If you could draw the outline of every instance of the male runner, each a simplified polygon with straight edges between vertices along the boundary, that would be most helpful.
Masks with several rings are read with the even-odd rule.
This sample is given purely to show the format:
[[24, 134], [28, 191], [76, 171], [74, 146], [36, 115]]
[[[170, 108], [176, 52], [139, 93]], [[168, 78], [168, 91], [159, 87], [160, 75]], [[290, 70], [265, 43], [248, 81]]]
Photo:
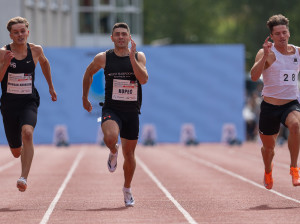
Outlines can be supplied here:
[[[105, 76], [105, 101], [102, 110], [102, 129], [104, 136], [104, 141], [106, 145], [110, 150], [108, 161], [108, 168], [110, 172], [114, 172], [117, 166], [118, 147], [117, 143], [119, 134], [121, 139], [124, 161], [123, 167], [125, 180], [123, 190], [125, 206], [133, 206], [135, 202], [131, 192], [131, 182], [135, 171], [136, 163], [134, 154], [138, 139], [139, 133], [139, 117], [142, 99], [142, 90], [141, 85], [148, 81], [148, 75], [146, 67], [146, 58], [143, 52], [136, 52], [136, 44], [131, 38], [129, 27], [126, 23], [118, 23], [113, 26], [111, 39], [114, 44], [114, 48], [98, 54], [87, 68], [83, 80], [83, 107], [89, 112], [93, 109], [88, 99], [89, 90], [93, 80], [93, 76], [99, 69], [103, 68]], [[129, 42], [131, 42], [131, 49], [128, 48]]]
[[20, 17], [16, 17], [9, 20], [7, 27], [13, 42], [1, 48], [0, 53], [0, 78], [2, 91], [1, 102], [1, 110], [6, 137], [13, 156], [17, 158], [21, 155], [22, 170], [21, 175], [17, 182], [18, 191], [24, 192], [27, 187], [27, 179], [30, 169], [34, 153], [33, 138], [33, 134], [37, 119], [37, 112], [40, 101], [40, 97], [34, 85], [36, 64], [39, 62], [43, 73], [47, 81], [52, 101], [56, 101], [57, 97], [52, 82], [50, 67], [49, 63], [43, 52], [42, 47], [31, 43], [27, 43], [27, 39], [29, 35], [29, 22], [24, 18]]
[[[254, 64], [251, 70], [251, 77], [253, 81], [257, 81], [262, 73], [264, 85], [262, 92], [263, 100], [261, 104], [261, 108], [259, 124], [259, 131], [263, 146], [261, 150], [265, 167], [264, 180], [264, 186], [268, 189], [272, 189], [273, 183], [272, 173], [273, 165], [272, 161], [274, 156], [274, 150], [281, 123], [289, 129], [288, 144], [291, 159], [290, 170], [293, 186], [300, 186], [299, 169], [297, 165], [300, 143], [300, 106], [297, 100], [299, 95], [298, 84], [298, 75], [300, 68], [300, 61], [299, 48], [288, 43], [290, 35], [289, 28], [289, 20], [281, 14], [268, 18], [267, 25], [270, 31], [270, 36], [267, 37], [263, 45], [263, 48], [258, 51]], [[271, 38], [274, 43], [267, 41]]]

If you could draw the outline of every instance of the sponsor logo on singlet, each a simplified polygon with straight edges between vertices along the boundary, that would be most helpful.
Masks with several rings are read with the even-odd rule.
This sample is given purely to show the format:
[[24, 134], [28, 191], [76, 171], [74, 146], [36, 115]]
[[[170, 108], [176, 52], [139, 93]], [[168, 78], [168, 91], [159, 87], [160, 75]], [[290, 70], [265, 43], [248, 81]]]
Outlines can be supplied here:
[[294, 58], [294, 59], [293, 63], [296, 64], [298, 64], [298, 62], [297, 58]]
[[16, 68], [16, 63], [15, 62], [11, 62], [10, 65], [10, 67], [15, 68]]

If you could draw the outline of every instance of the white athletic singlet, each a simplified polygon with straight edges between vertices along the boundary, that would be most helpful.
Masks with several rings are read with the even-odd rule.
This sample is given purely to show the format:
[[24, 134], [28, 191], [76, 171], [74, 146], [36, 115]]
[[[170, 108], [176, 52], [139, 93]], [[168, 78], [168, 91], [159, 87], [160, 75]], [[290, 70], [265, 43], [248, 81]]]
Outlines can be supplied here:
[[262, 92], [262, 96], [272, 97], [278, 99], [291, 99], [291, 100], [299, 98], [298, 81], [298, 75], [300, 68], [300, 58], [299, 54], [298, 47], [290, 45], [295, 48], [295, 54], [291, 55], [284, 55], [277, 51], [273, 44], [271, 48], [275, 55], [276, 59], [270, 67], [263, 71], [263, 78], [264, 86]]

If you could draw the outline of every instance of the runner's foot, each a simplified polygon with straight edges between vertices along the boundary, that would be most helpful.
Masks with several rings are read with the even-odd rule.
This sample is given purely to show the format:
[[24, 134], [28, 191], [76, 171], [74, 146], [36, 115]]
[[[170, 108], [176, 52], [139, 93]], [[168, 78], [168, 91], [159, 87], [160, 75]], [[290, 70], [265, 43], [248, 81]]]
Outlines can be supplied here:
[[118, 148], [119, 147], [117, 143], [116, 146], [115, 146], [117, 150], [117, 152], [114, 154], [113, 155], [110, 151], [107, 163], [108, 169], [110, 172], [114, 172], [116, 170], [117, 166]]
[[27, 181], [24, 177], [20, 177], [17, 182], [17, 189], [18, 187], [19, 191], [24, 192], [26, 190], [27, 186]]
[[127, 207], [133, 207], [135, 203], [135, 201], [132, 195], [130, 188], [127, 188], [123, 187], [124, 200], [126, 208]]
[[292, 177], [292, 182], [293, 186], [300, 186], [299, 172], [299, 168], [297, 167], [291, 167], [290, 169], [290, 173]]
[[268, 173], [265, 172], [264, 175], [264, 186], [267, 187], [265, 188], [269, 190], [272, 189], [273, 185], [273, 181], [272, 174], [273, 165], [272, 163], [272, 167], [270, 172]]

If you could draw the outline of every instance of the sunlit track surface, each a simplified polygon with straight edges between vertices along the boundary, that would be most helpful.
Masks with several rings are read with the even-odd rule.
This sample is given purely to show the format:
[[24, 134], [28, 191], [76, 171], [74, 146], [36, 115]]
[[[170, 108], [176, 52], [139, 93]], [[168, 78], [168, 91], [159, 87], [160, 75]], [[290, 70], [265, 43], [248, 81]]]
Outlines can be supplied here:
[[247, 143], [240, 146], [229, 146], [221, 144], [202, 144], [190, 147], [177, 144], [160, 144], [153, 147], [138, 146], [136, 150], [137, 160], [137, 167], [132, 185], [132, 189], [136, 202], [135, 207], [131, 208], [124, 207], [122, 188], [123, 183], [122, 154], [119, 154], [118, 167], [115, 173], [109, 173], [106, 166], [108, 149], [95, 145], [75, 145], [65, 148], [58, 148], [54, 146], [39, 145], [35, 147], [35, 154], [29, 178], [27, 191], [21, 194], [16, 187], [16, 182], [20, 174], [20, 159], [13, 158], [8, 147], [0, 145], [0, 170], [1, 186], [0, 223], [54, 223], [133, 223], [210, 223], [300, 223], [300, 187], [293, 187], [289, 173], [290, 156], [286, 145], [276, 148], [273, 173], [274, 181], [273, 190], [269, 191], [263, 188], [262, 182], [264, 169], [260, 151], [260, 145], [255, 143]]

